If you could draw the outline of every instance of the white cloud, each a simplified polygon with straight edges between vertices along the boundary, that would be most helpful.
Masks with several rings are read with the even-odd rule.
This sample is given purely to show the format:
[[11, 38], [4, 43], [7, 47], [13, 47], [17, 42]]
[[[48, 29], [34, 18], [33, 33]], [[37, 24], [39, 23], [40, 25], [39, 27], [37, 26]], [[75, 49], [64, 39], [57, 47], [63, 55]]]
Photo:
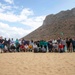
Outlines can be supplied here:
[[19, 22], [25, 25], [31, 26], [31, 27], [35, 29], [42, 25], [43, 21], [45, 18], [45, 16], [39, 16], [35, 17], [30, 17], [32, 14], [34, 16], [33, 13], [34, 15], [33, 11], [28, 8], [26, 9], [25, 7], [20, 13], [19, 15], [16, 15], [11, 12], [4, 13], [0, 13], [0, 20], [4, 20], [10, 22]]
[[28, 19], [28, 17], [34, 14], [33, 11], [28, 8], [26, 8], [22, 9], [22, 10], [18, 16], [19, 19], [18, 19], [20, 22]]
[[33, 15], [33, 11], [29, 10], [31, 9], [25, 8], [19, 13], [21, 14], [17, 15], [13, 14], [13, 12], [9, 12], [3, 13], [1, 11], [0, 16], [0, 20], [4, 20], [10, 22], [14, 22], [26, 20], [28, 16]]
[[3, 12], [4, 11], [1, 7], [0, 10], [0, 12]]
[[[10, 25], [2, 23], [3, 22], [0, 22], [0, 35], [1, 35], [8, 38], [10, 37], [10, 38], [14, 37], [12, 38], [20, 38], [26, 35], [40, 26], [41, 26], [45, 17], [46, 16], [41, 16], [33, 17], [35, 16], [33, 11], [32, 10], [28, 8], [23, 8], [19, 13], [18, 12], [16, 16], [16, 13], [13, 12], [16, 12], [20, 9], [18, 9], [17, 8], [19, 7], [15, 6], [12, 7], [8, 5], [2, 4], [0, 2], [0, 21], [5, 21], [8, 23], [10, 23], [8, 22], [12, 23], [16, 22], [17, 24], [17, 22], [24, 25], [29, 26], [30, 26], [31, 29], [29, 30], [25, 30], [22, 28], [18, 28], [15, 26], [16, 27], [11, 27]], [[18, 10], [13, 10], [12, 10], [13, 8]]]
[[1, 2], [0, 4], [0, 8], [2, 6]]
[[5, 24], [1, 22], [0, 23], [0, 36], [2, 36], [8, 38], [16, 38], [14, 39], [19, 38], [20, 38], [24, 36], [30, 32], [30, 30], [25, 30], [22, 28], [12, 27], [7, 24]]
[[5, 4], [0, 3], [0, 13], [7, 12], [7, 11], [12, 9], [13, 7], [14, 9], [16, 8]]
[[33, 11], [28, 8], [25, 8], [21, 11], [21, 15], [30, 16], [28, 15], [33, 15], [34, 14]]
[[3, 0], [6, 2], [10, 4], [13, 4], [15, 2], [12, 0]]
[[41, 16], [33, 17], [28, 17], [32, 15], [34, 16], [33, 13], [34, 15], [33, 11], [29, 10], [31, 9], [26, 9], [26, 8], [22, 10], [21, 15], [19, 15], [20, 19], [19, 17], [21, 23], [25, 25], [27, 25], [33, 28], [33, 30], [37, 28], [42, 25], [43, 21], [45, 18], [45, 16]]
[[2, 6], [2, 9], [6, 10], [8, 10], [6, 9], [11, 10], [11, 6], [4, 6], [6, 5]]
[[18, 17], [12, 13], [7, 13], [3, 14], [5, 13], [0, 13], [0, 20], [11, 22], [17, 22], [18, 21]]
[[21, 22], [22, 24], [30, 26], [34, 29], [33, 30], [39, 27], [43, 24], [43, 20], [45, 19], [45, 16], [38, 16], [40, 17], [29, 18], [24, 21]]

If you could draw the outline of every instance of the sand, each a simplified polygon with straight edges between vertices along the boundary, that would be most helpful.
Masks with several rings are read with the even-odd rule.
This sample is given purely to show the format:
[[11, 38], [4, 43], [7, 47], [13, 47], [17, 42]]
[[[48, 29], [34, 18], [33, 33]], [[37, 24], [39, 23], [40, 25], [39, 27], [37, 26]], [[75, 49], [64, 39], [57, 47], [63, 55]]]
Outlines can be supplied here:
[[75, 53], [34, 53], [30, 52], [32, 53], [26, 52], [27, 53], [22, 52], [24, 53], [3, 53], [1, 54], [0, 52], [0, 75], [75, 75]]

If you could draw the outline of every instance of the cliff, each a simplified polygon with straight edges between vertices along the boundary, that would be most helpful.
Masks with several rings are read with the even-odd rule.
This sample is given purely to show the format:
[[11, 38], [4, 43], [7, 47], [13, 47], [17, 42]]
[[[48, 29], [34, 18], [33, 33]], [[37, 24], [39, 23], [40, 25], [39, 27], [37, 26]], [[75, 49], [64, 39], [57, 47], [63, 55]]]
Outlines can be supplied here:
[[35, 40], [43, 40], [41, 39], [46, 40], [48, 40], [54, 38], [63, 37], [61, 38], [70, 37], [74, 37], [75, 35], [75, 8], [73, 8], [73, 9], [65, 11], [62, 11], [54, 15], [55, 14], [53, 14], [46, 16], [45, 21], [44, 19], [43, 25], [34, 31], [27, 35], [28, 36], [22, 37], [25, 38], [27, 40], [32, 40], [30, 39]]

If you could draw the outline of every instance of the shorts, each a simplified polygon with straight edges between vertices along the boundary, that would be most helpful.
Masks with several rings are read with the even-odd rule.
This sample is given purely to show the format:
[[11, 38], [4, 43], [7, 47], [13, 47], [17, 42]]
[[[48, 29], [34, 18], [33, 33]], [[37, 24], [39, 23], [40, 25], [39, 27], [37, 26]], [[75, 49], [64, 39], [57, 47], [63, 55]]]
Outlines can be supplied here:
[[3, 49], [4, 47], [4, 45], [2, 44], [0, 44], [0, 48]]

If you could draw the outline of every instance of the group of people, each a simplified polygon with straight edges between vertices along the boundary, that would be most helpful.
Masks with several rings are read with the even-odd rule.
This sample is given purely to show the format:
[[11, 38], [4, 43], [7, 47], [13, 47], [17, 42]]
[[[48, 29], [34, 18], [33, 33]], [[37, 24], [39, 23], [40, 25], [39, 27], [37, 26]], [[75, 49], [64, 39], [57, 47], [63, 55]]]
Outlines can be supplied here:
[[37, 41], [32, 41], [34, 40], [29, 41], [24, 39], [19, 39], [21, 40], [17, 39], [14, 41], [12, 37], [12, 39], [8, 39], [7, 41], [6, 37], [4, 40], [2, 36], [0, 36], [0, 47], [1, 53], [4, 52], [45, 52], [43, 53], [48, 52], [61, 52], [59, 53], [66, 52], [75, 52], [75, 37], [71, 38], [62, 39], [62, 38], [55, 39], [51, 39], [48, 41], [43, 40]]

